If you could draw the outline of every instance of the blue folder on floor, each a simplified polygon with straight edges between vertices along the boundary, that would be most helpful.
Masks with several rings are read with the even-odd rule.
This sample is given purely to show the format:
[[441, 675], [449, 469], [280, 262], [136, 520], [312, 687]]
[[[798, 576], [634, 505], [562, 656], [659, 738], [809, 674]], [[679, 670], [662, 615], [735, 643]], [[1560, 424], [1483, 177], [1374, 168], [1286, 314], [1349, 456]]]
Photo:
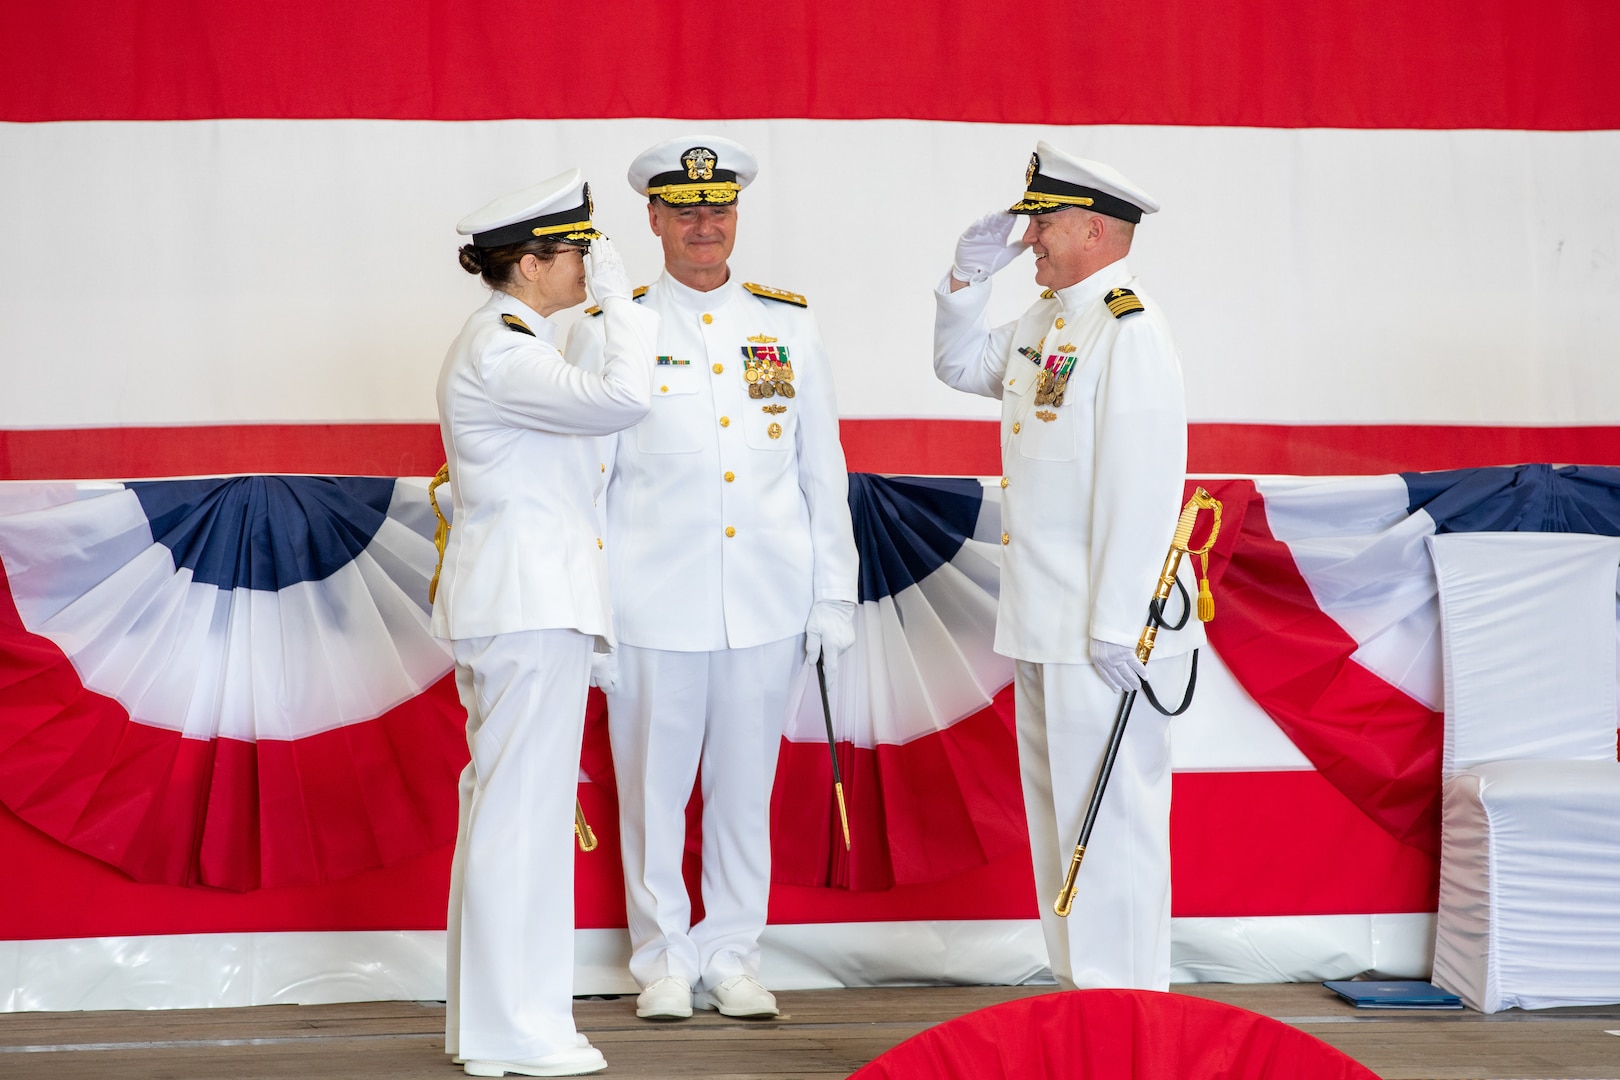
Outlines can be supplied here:
[[1358, 1008], [1417, 1009], [1463, 1009], [1460, 998], [1425, 981], [1369, 981], [1352, 980], [1348, 981], [1327, 981], [1322, 984]]

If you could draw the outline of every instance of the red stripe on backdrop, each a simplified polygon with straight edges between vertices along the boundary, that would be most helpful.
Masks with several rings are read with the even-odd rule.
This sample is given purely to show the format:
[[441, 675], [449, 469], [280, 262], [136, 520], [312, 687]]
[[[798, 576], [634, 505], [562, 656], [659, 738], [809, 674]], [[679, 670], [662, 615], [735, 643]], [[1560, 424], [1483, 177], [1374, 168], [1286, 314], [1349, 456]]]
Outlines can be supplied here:
[[[1052, 0], [1021, 6], [1012, 20], [1003, 7], [962, 0], [825, 0], [817, 4], [704, 6], [632, 0], [597, 6], [586, 21], [568, 4], [364, 0], [338, 5], [306, 0], [266, 5], [214, 3], [156, 4], [130, 0], [65, 0], [50, 4], [11, 4], [0, 49], [0, 119], [17, 121], [248, 118], [466, 119], [635, 117], [852, 119], [879, 117], [1060, 124], [1172, 124], [1282, 127], [1604, 129], [1620, 127], [1620, 69], [1609, 57], [1620, 34], [1620, 6], [1603, 0], [1474, 0], [1370, 9], [1350, 0], [1305, 4], [1287, 0], [1172, 0], [1148, 13], [1128, 5], [1077, 7]], [[534, 65], [508, 61], [514, 42], [639, 43], [634, 62], [561, 63], [562, 78], [535, 78]], [[1054, 56], [1075, 59], [1040, 79], [1028, 73]]]
[[[438, 428], [430, 423], [356, 423], [352, 424], [279, 424], [19, 430], [0, 431], [0, 479], [100, 479], [250, 473], [299, 473], [431, 477], [445, 460]], [[1189, 471], [1203, 475], [1355, 475], [1535, 462], [1620, 465], [1620, 427], [1480, 427], [1424, 425], [1296, 425], [1194, 423], [1189, 429]], [[995, 475], [1001, 470], [996, 421], [897, 418], [841, 420], [841, 436], [850, 470], [902, 474]]]
[[[1389, 838], [1315, 772], [1185, 773], [1175, 775], [1172, 817], [1175, 916], [1181, 917], [1273, 916], [1434, 911], [1437, 873], [1429, 858]], [[451, 850], [446, 846], [396, 865], [320, 886], [266, 889], [246, 893], [142, 884], [39, 833], [0, 805], [0, 847], [10, 879], [28, 886], [0, 890], [0, 941], [183, 933], [443, 929]], [[777, 885], [772, 889], [770, 919], [778, 924], [918, 920], [1035, 919], [1037, 907], [1027, 849], [942, 881], [871, 893]], [[576, 857], [576, 924], [582, 928], [619, 928], [625, 925], [622, 877], [619, 870], [616, 806], [599, 784], [580, 784], [579, 797], [602, 844], [596, 851]]]

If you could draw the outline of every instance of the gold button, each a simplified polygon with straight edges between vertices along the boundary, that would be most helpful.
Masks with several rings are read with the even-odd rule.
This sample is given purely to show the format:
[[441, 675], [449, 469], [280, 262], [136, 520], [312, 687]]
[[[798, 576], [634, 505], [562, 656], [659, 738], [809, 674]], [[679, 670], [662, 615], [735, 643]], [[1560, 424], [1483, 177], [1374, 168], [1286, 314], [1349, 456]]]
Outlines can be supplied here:
[[1001, 541], [1004, 546], [1010, 544], [1010, 534], [1004, 531], [1001, 536]]
[[729, 483], [734, 481], [736, 475], [731, 471], [724, 472], [724, 480]]
[[1021, 429], [1021, 424], [1016, 421], [1012, 428], [1013, 434], [1018, 434]]
[[730, 422], [729, 417], [725, 416], [721, 416], [719, 420], [720, 425], [723, 427], [729, 427]]
[[712, 314], [707, 313], [702, 314], [702, 320], [704, 324], [712, 324], [713, 320]]
[[735, 527], [728, 526], [725, 530], [725, 535], [729, 538], [735, 536], [736, 532]]
[[1014, 378], [1009, 380], [1008, 385], [1011, 386], [1016, 384], [1016, 378]]
[[1000, 485], [1004, 489], [1009, 486], [1009, 479], [1005, 476], [1001, 478]]
[[1056, 320], [1055, 325], [1056, 329], [1063, 329], [1065, 325], [1065, 322], [1061, 317]]
[[599, 549], [603, 549], [603, 542], [601, 538], [597, 538], [596, 542]]
[[660, 388], [661, 392], [667, 393], [669, 389], [667, 385], [662, 385]]
[[605, 474], [605, 463], [601, 463], [600, 467], [600, 471]]
[[723, 372], [724, 368], [723, 364], [719, 363], [715, 363], [713, 366], [713, 372], [716, 374], [720, 374]]

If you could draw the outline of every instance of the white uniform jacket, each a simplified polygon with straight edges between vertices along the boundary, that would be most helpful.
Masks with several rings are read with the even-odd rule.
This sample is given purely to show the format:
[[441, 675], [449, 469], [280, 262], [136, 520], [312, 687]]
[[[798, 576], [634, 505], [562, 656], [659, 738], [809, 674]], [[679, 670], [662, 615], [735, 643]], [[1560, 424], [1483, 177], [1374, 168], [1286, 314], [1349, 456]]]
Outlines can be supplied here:
[[[940, 379], [957, 389], [1002, 399], [1003, 548], [995, 649], [1002, 655], [1037, 663], [1089, 663], [1089, 638], [1135, 646], [1180, 512], [1187, 456], [1186, 409], [1178, 354], [1167, 322], [1152, 300], [1135, 291], [1136, 281], [1122, 259], [1036, 303], [1018, 321], [990, 330], [985, 317], [990, 291], [986, 283], [949, 293], [949, 278], [936, 290], [935, 369]], [[1180, 632], [1159, 632], [1154, 655], [1179, 655], [1203, 644], [1203, 628], [1194, 615]], [[1037, 377], [1044, 366], [1059, 366], [1073, 358], [1062, 402], [1037, 405]], [[1132, 289], [1144, 307], [1116, 318], [1107, 303], [1114, 289]], [[1173, 592], [1165, 616], [1173, 624], [1182, 613], [1180, 595]], [[1190, 560], [1183, 560], [1181, 579], [1195, 598]]]
[[[440, 423], [449, 469], [454, 512], [430, 627], [439, 638], [464, 639], [528, 630], [571, 628], [612, 641], [606, 557], [593, 499], [601, 467], [594, 438], [634, 423], [647, 413], [650, 353], [658, 318], [627, 299], [613, 301], [605, 319], [605, 362], [599, 375], [569, 365], [555, 345], [555, 326], [511, 295], [497, 291], [468, 321], [450, 347], [436, 388]], [[517, 317], [532, 333], [511, 328], [501, 316]]]
[[[645, 420], [619, 434], [602, 456], [610, 471], [606, 502], [615, 625], [619, 640], [636, 647], [673, 651], [706, 651], [751, 647], [803, 633], [813, 600], [855, 601], [857, 566], [832, 378], [814, 317], [803, 305], [756, 296], [734, 279], [710, 293], [691, 290], [664, 273], [639, 299], [661, 317], [651, 384], [651, 408]], [[791, 367], [793, 396], [750, 397], [745, 349], [769, 347]], [[567, 346], [569, 359], [593, 371], [604, 349], [604, 317], [579, 322]]]

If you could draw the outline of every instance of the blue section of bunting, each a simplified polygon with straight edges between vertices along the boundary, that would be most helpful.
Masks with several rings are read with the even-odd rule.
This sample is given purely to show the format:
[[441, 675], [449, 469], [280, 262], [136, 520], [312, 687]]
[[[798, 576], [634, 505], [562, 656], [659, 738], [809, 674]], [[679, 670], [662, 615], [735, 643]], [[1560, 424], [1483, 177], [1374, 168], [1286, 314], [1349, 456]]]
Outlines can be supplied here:
[[150, 523], [154, 539], [171, 550], [176, 568], [189, 567], [195, 580], [225, 589], [248, 588], [273, 592], [302, 581], [321, 581], [349, 563], [369, 542], [384, 520], [396, 484], [393, 478], [276, 476], [237, 477], [129, 483]]
[[897, 594], [951, 560], [975, 530], [983, 497], [982, 484], [975, 479], [911, 477], [887, 477], [865, 473], [849, 473], [849, 497], [855, 540], [860, 560], [859, 599], [863, 602]]
[[1544, 464], [1401, 474], [1409, 493], [1408, 511], [1427, 510], [1440, 533], [1498, 531], [1559, 532], [1620, 536], [1620, 468], [1599, 466], [1555, 466]]

